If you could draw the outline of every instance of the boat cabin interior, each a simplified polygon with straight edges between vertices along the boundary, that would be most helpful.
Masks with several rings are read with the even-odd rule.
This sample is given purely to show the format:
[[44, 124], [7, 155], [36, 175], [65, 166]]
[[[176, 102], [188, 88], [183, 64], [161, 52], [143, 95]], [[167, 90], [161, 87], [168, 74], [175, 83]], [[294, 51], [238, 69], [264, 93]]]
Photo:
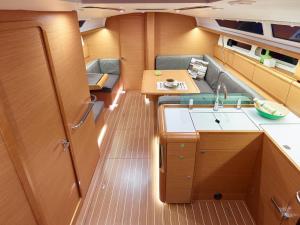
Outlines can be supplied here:
[[300, 0], [65, 0], [0, 0], [0, 225], [300, 225], [300, 140], [300, 73]]

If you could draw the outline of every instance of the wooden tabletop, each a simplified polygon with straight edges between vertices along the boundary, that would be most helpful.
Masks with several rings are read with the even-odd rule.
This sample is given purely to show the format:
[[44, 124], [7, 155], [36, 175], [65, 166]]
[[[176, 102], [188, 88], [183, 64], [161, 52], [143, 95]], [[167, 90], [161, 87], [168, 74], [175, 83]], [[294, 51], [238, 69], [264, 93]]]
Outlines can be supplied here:
[[[141, 92], [142, 94], [153, 95], [167, 95], [188, 94], [195, 94], [200, 93], [199, 89], [193, 80], [188, 73], [187, 70], [159, 70], [161, 71], [161, 75], [159, 76], [155, 75], [155, 70], [144, 70], [143, 75], [142, 85]], [[157, 87], [157, 82], [162, 81], [164, 81], [169, 78], [171, 78], [185, 83], [186, 84], [188, 89], [186, 90], [169, 89], [167, 90], [158, 90]]]

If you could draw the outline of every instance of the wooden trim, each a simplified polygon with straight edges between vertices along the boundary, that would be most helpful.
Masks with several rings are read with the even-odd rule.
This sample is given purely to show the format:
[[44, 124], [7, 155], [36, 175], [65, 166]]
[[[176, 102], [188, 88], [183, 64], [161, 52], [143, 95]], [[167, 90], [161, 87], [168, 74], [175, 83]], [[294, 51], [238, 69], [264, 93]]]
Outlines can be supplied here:
[[145, 68], [148, 70], [153, 69], [151, 70], [155, 69], [155, 13], [147, 13], [145, 19], [145, 28], [146, 32], [145, 33]]

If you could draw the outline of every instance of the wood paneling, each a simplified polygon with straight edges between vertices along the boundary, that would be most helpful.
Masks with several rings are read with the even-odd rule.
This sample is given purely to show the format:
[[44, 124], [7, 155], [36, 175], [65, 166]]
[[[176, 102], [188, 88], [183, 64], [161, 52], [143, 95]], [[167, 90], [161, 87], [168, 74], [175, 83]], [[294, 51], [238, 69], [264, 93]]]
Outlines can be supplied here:
[[28, 225], [35, 225], [36, 222], [28, 202], [21, 184], [16, 173], [14, 166], [9, 156], [1, 136], [0, 137], [0, 216], [0, 224], [11, 225], [21, 224]]
[[232, 65], [234, 69], [236, 69], [238, 72], [243, 73], [244, 76], [250, 80], [253, 80], [253, 75], [255, 67], [255, 65], [244, 59], [244, 57], [238, 54], [235, 54], [234, 57]]
[[122, 73], [124, 85], [124, 90], [140, 90], [142, 81], [143, 70], [145, 69], [145, 34], [144, 36], [145, 29], [144, 14], [133, 14], [120, 17], [120, 41], [121, 45]]
[[254, 71], [253, 80], [254, 83], [258, 85], [281, 102], [284, 103], [286, 102], [287, 96], [290, 88], [291, 80], [285, 77], [270, 73], [258, 67], [256, 67]]
[[227, 150], [225, 149], [234, 150], [239, 150], [244, 148], [248, 146], [251, 142], [255, 141], [260, 134], [256, 132], [200, 132], [200, 139], [199, 148], [205, 150], [221, 150], [219, 149]]
[[88, 48], [89, 54], [89, 59], [102, 58], [119, 58], [120, 56], [119, 33], [119, 17], [111, 17], [106, 20], [106, 27], [104, 28], [98, 29], [92, 32], [84, 33], [82, 35]]
[[[283, 153], [272, 141], [268, 136], [264, 136], [262, 157], [257, 168], [258, 170], [251, 189], [247, 198], [247, 202], [251, 213], [254, 217], [258, 225], [272, 224], [280, 224], [281, 218], [271, 201], [271, 197], [275, 199], [280, 207], [286, 208], [290, 203], [294, 202], [296, 193], [299, 189], [300, 185], [299, 178], [300, 174], [299, 170], [295, 167]], [[296, 210], [298, 208], [294, 208], [290, 211]], [[295, 222], [290, 224], [296, 224]]]
[[153, 70], [155, 67], [155, 50], [156, 52], [155, 45], [155, 13], [147, 13], [146, 16], [146, 24], [145, 28], [146, 32], [146, 38], [145, 43], [146, 41], [145, 48], [145, 57], [146, 67], [144, 67], [148, 70]]
[[218, 35], [208, 32], [196, 27], [196, 22], [194, 17], [179, 15], [168, 13], [156, 13], [155, 21], [156, 29], [156, 55], [171, 55], [194, 54], [209, 54], [213, 55], [213, 51], [214, 47], [217, 43], [218, 39]]
[[195, 170], [193, 190], [193, 199], [213, 199], [215, 193], [222, 193], [225, 199], [243, 199], [246, 195], [250, 186], [252, 177], [254, 170], [254, 164], [256, 160], [258, 152], [261, 147], [261, 133], [222, 132], [218, 133], [212, 132], [201, 132], [200, 135], [199, 148], [196, 154]]
[[[45, 39], [41, 30], [39, 27], [32, 27], [20, 29], [14, 29], [12, 25], [9, 31], [1, 31], [0, 36], [1, 57], [0, 64], [0, 72], [2, 75], [0, 78], [0, 90], [6, 116], [0, 118], [9, 122], [9, 131], [14, 133], [15, 143], [6, 143], [9, 150], [14, 147], [11, 145], [17, 145], [17, 150], [18, 156], [21, 160], [33, 191], [36, 202], [41, 206], [42, 211], [38, 212], [45, 218], [47, 224], [63, 225], [71, 222], [74, 213], [80, 200], [79, 189], [77, 185], [70, 152], [62, 144], [63, 139], [67, 139], [62, 119], [56, 92], [54, 87], [49, 63], [48, 52], [46, 52]], [[1, 129], [4, 135], [7, 128], [2, 126]]]
[[300, 84], [296, 81], [295, 81], [291, 84], [290, 88], [286, 103], [287, 107], [288, 107], [294, 112], [299, 115], [300, 115]]

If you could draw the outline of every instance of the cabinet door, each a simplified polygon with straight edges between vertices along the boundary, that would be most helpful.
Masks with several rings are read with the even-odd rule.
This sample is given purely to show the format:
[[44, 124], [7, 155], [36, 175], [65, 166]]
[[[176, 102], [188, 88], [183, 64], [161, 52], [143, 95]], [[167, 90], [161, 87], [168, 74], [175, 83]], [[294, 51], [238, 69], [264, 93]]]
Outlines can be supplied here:
[[257, 149], [249, 148], [238, 150], [200, 150], [196, 155], [196, 160], [194, 186], [194, 196], [198, 199], [212, 199], [215, 193], [222, 193], [225, 198], [243, 198], [247, 193], [253, 173], [254, 165], [257, 155]]
[[[0, 31], [0, 75], [0, 97], [1, 126], [0, 128], [4, 136], [11, 137], [4, 140], [7, 145], [9, 150], [16, 149], [15, 155], [19, 158], [22, 166], [25, 170], [26, 177], [30, 184], [33, 195], [36, 205], [32, 205], [33, 208], [39, 208], [38, 217], [43, 217], [44, 223], [51, 225], [65, 225], [70, 223], [79, 202], [79, 193], [69, 149], [62, 144], [66, 137], [65, 131], [54, 86], [46, 52], [45, 51], [44, 39], [40, 27], [32, 27], [20, 29], [14, 29], [7, 31]], [[23, 213], [17, 210], [15, 213]]]
[[190, 202], [191, 198], [192, 184], [193, 180], [194, 166], [196, 146], [196, 143], [167, 143], [167, 162], [166, 193], [166, 202], [171, 203], [186, 203]]
[[[287, 211], [289, 204], [294, 204], [295, 196], [296, 192], [300, 187], [300, 173], [298, 170], [281, 151], [269, 138], [265, 136], [263, 146], [263, 150], [261, 166], [260, 179], [259, 197], [256, 201], [255, 207], [257, 210], [251, 212], [256, 219], [258, 225], [274, 225], [279, 224], [283, 221], [283, 217], [278, 208], [283, 212]], [[289, 221], [285, 221], [286, 224], [297, 224], [295, 223], [286, 223]], [[296, 209], [294, 205], [292, 211]]]

